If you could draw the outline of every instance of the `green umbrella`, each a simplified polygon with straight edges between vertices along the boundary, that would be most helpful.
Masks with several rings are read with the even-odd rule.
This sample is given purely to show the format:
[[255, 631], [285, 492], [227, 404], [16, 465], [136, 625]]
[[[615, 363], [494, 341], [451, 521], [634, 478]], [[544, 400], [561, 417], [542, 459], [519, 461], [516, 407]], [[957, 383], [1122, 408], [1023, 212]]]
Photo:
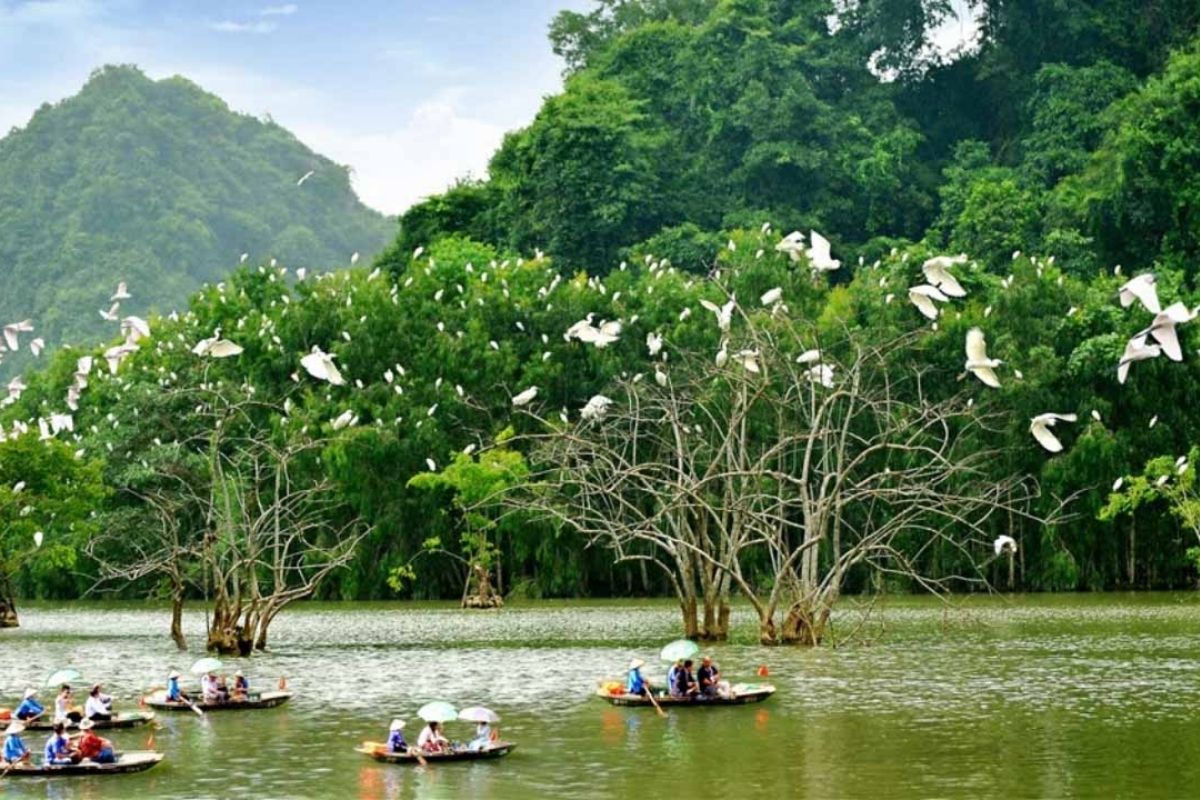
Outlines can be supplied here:
[[662, 648], [660, 656], [663, 661], [672, 662], [692, 658], [699, 652], [700, 648], [695, 642], [685, 639], [682, 639], [671, 642]]
[[48, 676], [45, 682], [45, 686], [49, 687], [82, 682], [83, 678], [82, 674], [79, 670], [69, 667], [60, 669]]
[[192, 674], [197, 675], [201, 675], [219, 670], [223, 667], [223, 662], [219, 659], [212, 657], [207, 657], [198, 660], [192, 665], [191, 670]]
[[428, 722], [433, 722], [444, 723], [457, 719], [458, 713], [454, 706], [446, 702], [439, 701], [435, 701], [422, 706], [417, 713], [420, 718]]

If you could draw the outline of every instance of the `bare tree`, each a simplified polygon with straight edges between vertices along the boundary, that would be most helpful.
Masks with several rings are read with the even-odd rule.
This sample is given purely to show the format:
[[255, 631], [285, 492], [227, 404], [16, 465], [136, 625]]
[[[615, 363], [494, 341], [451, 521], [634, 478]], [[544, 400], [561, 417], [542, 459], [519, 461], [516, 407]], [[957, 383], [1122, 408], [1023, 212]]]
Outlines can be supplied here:
[[[709, 353], [672, 353], [670, 373], [651, 381], [635, 376], [618, 384], [604, 417], [561, 427], [539, 417], [538, 432], [528, 435], [535, 470], [528, 488], [508, 494], [509, 507], [541, 514], [612, 550], [618, 561], [645, 561], [666, 574], [680, 604], [685, 636], [723, 639], [728, 633], [730, 591], [739, 590], [755, 608], [762, 642], [819, 644], [827, 632], [831, 611], [853, 570], [897, 577], [940, 593], [959, 581], [987, 585], [982, 568], [991, 553], [990, 535], [1009, 513], [1028, 518], [1039, 488], [1027, 476], [995, 474], [1002, 460], [991, 446], [1001, 415], [982, 411], [961, 388], [937, 397], [929, 373], [912, 354], [921, 334], [903, 335], [878, 343], [851, 329], [818, 352], [814, 332], [778, 313], [745, 316], [737, 346], [725, 340], [718, 360]], [[933, 576], [928, 568], [945, 549], [969, 569]]]

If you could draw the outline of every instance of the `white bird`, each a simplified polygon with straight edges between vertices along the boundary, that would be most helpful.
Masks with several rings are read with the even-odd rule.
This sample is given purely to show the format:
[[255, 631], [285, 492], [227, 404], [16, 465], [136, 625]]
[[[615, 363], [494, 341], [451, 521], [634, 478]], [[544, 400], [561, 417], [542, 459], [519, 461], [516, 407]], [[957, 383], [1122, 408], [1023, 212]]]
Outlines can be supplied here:
[[650, 357], [656, 357], [661, 351], [663, 347], [663, 339], [655, 332], [649, 332], [646, 337], [646, 344]]
[[1011, 536], [1005, 535], [1001, 535], [994, 540], [993, 544], [995, 555], [998, 556], [1006, 549], [1011, 553], [1015, 554], [1017, 550], [1017, 543]]
[[602, 420], [613, 402], [610, 398], [598, 394], [591, 397], [581, 412], [581, 418], [585, 421], [594, 423]]
[[42, 546], [44, 539], [44, 533], [40, 530], [36, 530], [33, 536], [35, 548], [39, 548]]
[[655, 380], [658, 385], [665, 388], [668, 384], [668, 375], [656, 366], [655, 369]]
[[108, 310], [100, 309], [99, 313], [102, 319], [109, 322], [114, 322], [118, 320], [118, 312], [121, 304], [117, 302], [112, 304]]
[[1176, 325], [1188, 322], [1194, 318], [1194, 313], [1182, 303], [1177, 302], [1156, 314], [1149, 328], [1142, 331], [1138, 335], [1147, 334], [1158, 342], [1164, 354], [1173, 361], [1182, 361], [1182, 351], [1179, 343], [1176, 329]]
[[1036, 440], [1048, 451], [1054, 453], [1061, 452], [1063, 448], [1062, 443], [1050, 430], [1058, 421], [1071, 422], [1076, 422], [1078, 417], [1074, 414], [1043, 413], [1032, 418], [1029, 430]]
[[19, 333], [32, 332], [34, 328], [30, 319], [23, 321], [9, 324], [4, 326], [3, 331], [4, 338], [9, 350], [16, 352], [19, 350]]
[[807, 374], [808, 378], [812, 381], [819, 384], [825, 388], [834, 388], [834, 366], [827, 364], [818, 364], [810, 368]]
[[998, 359], [988, 359], [986, 351], [986, 343], [983, 331], [979, 328], [973, 328], [968, 331], [965, 348], [967, 359], [965, 363], [965, 368], [972, 373], [986, 385], [995, 388], [1000, 388], [1000, 381], [993, 370], [997, 367], [1004, 363]]
[[799, 262], [805, 249], [804, 235], [798, 231], [794, 231], [782, 239], [775, 247], [775, 251], [786, 253], [793, 262]]
[[130, 316], [121, 320], [120, 327], [121, 332], [125, 337], [128, 342], [136, 343], [144, 338], [148, 338], [151, 334], [149, 324], [142, 318], [135, 316]]
[[192, 351], [195, 355], [203, 357], [222, 358], [237, 356], [243, 352], [243, 348], [232, 341], [221, 338], [221, 331], [218, 327], [212, 337], [202, 340], [193, 347]]
[[333, 362], [334, 355], [323, 352], [319, 346], [314, 345], [310, 353], [301, 359], [301, 366], [313, 377], [336, 386], [345, 385], [345, 380]]
[[718, 329], [723, 332], [727, 332], [731, 325], [733, 311], [736, 305], [735, 299], [731, 297], [724, 305], [718, 306], [714, 303], [705, 299], [700, 300], [700, 304], [715, 315]]
[[315, 170], [311, 170], [306, 173], [298, 180], [296, 184], [298, 187], [301, 186], [310, 178], [315, 174]]
[[837, 270], [841, 262], [831, 257], [830, 242], [815, 230], [810, 233], [811, 246], [807, 252], [812, 269], [817, 272], [825, 272]]
[[728, 358], [727, 341], [722, 340], [720, 348], [715, 357], [715, 363], [718, 368], [723, 368], [727, 362]]
[[331, 422], [333, 430], [338, 431], [356, 425], [358, 421], [358, 416], [351, 410], [346, 410]]
[[1120, 304], [1123, 308], [1128, 308], [1135, 300], [1140, 301], [1147, 311], [1158, 315], [1161, 309], [1156, 289], [1156, 276], [1152, 273], [1145, 273], [1131, 279], [1120, 287], [1118, 293]]
[[115, 375], [117, 372], [121, 363], [128, 357], [141, 348], [138, 345], [126, 342], [126, 343], [107, 349], [103, 354], [109, 368], [111, 374]]
[[1128, 341], [1117, 368], [1118, 381], [1121, 385], [1125, 383], [1132, 363], [1157, 357], [1161, 354], [1162, 349], [1159, 345], [1147, 343], [1147, 336], [1142, 334], [1133, 337]]
[[746, 371], [756, 374], [760, 373], [760, 367], [758, 362], [759, 354], [757, 350], [746, 349], [739, 352], [735, 355], [735, 360], [742, 365]]
[[966, 297], [966, 292], [958, 281], [949, 271], [950, 267], [967, 262], [967, 257], [964, 253], [956, 256], [935, 256], [926, 260], [922, 266], [922, 271], [929, 284], [936, 287], [949, 297]]
[[15, 484], [14, 484], [11, 490], [14, 495], [22, 492], [26, 486], [26, 481], [19, 481]]
[[1119, 491], [1122, 487], [1124, 483], [1124, 478], [1119, 476], [1114, 482], [1112, 486], [1112, 491], [1114, 492]]
[[512, 397], [511, 403], [515, 407], [521, 407], [527, 405], [535, 399], [539, 391], [537, 386], [532, 386]]
[[931, 285], [923, 284], [912, 287], [908, 290], [908, 296], [911, 303], [928, 319], [936, 320], [941, 312], [933, 301], [942, 302], [949, 302], [949, 297], [936, 287]]
[[35, 357], [38, 357], [45, 348], [45, 343], [44, 339], [39, 337], [31, 341], [29, 345], [30, 350]]
[[437, 472], [437, 467], [436, 462], [431, 458], [426, 458], [426, 464], [429, 472]]
[[760, 296], [760, 301], [763, 306], [771, 306], [779, 302], [782, 298], [782, 287], [774, 287]]
[[806, 351], [796, 358], [796, 364], [806, 364], [818, 362], [820, 359], [820, 353], [819, 349], [811, 349]]
[[21, 377], [17, 376], [10, 381], [7, 388], [9, 401], [14, 401], [19, 400], [22, 393], [28, 388]]
[[131, 298], [132, 296], [128, 291], [126, 282], [123, 281], [118, 283], [116, 291], [110, 298], [110, 302], [117, 302]]
[[360, 256], [359, 252], [355, 251], [352, 255], [350, 259], [350, 264], [353, 265], [357, 264], [358, 260], [359, 260]]

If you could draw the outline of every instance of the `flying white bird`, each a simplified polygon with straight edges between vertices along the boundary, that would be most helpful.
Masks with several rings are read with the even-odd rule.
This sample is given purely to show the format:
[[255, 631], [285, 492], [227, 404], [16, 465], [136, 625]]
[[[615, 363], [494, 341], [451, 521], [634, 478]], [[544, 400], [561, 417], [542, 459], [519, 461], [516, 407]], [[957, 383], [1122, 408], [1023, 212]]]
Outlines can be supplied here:
[[232, 341], [221, 338], [221, 331], [218, 327], [212, 337], [202, 340], [191, 349], [194, 354], [201, 357], [222, 358], [237, 356], [243, 352], [243, 348]]
[[993, 370], [997, 367], [1004, 363], [998, 359], [988, 359], [986, 351], [986, 343], [983, 331], [979, 328], [973, 328], [968, 331], [965, 348], [967, 359], [965, 363], [965, 368], [972, 373], [986, 385], [995, 388], [1000, 388], [1000, 381]]
[[811, 267], [816, 272], [827, 272], [839, 269], [841, 261], [831, 258], [830, 242], [815, 230], [810, 233], [811, 246], [807, 252]]
[[1128, 308], [1135, 300], [1140, 301], [1147, 311], [1158, 315], [1161, 309], [1156, 289], [1156, 276], [1152, 273], [1145, 273], [1131, 279], [1120, 287], [1118, 293], [1120, 304], [1123, 308]]
[[151, 334], [149, 324], [142, 318], [135, 316], [130, 316], [121, 320], [120, 327], [121, 332], [125, 337], [127, 342], [135, 343], [144, 338], [148, 338]]
[[799, 262], [805, 249], [804, 235], [798, 231], [794, 231], [782, 239], [775, 247], [775, 251], [787, 253], [792, 262]]
[[994, 540], [993, 544], [995, 555], [998, 556], [1007, 549], [1010, 553], [1015, 554], [1017, 550], [1017, 543], [1011, 536], [1005, 535], [1001, 535]]
[[1032, 418], [1029, 430], [1036, 440], [1048, 451], [1054, 453], [1061, 452], [1063, 448], [1062, 443], [1050, 430], [1058, 421], [1071, 422], [1076, 422], [1078, 417], [1074, 414], [1043, 413]]
[[1161, 354], [1162, 348], [1156, 344], [1148, 344], [1146, 335], [1142, 334], [1133, 337], [1127, 343], [1117, 369], [1118, 380], [1121, 385], [1125, 383], [1132, 363], [1157, 357]]
[[511, 403], [515, 407], [521, 407], [527, 405], [537, 397], [538, 391], [538, 386], [532, 386], [527, 389], [512, 397]]
[[32, 332], [34, 329], [31, 320], [25, 320], [23, 321], [9, 324], [4, 326], [3, 331], [3, 336], [9, 350], [16, 352], [19, 350], [19, 333]]
[[116, 322], [118, 319], [118, 313], [120, 306], [120, 302], [114, 302], [107, 311], [100, 309], [99, 313], [102, 319], [109, 322]]
[[758, 362], [759, 354], [757, 350], [746, 349], [739, 352], [735, 355], [735, 360], [747, 371], [756, 374], [760, 373], [760, 367]]
[[315, 171], [311, 170], [306, 173], [298, 180], [296, 184], [298, 187], [301, 186], [310, 178], [315, 174]]
[[103, 354], [109, 368], [111, 374], [116, 375], [121, 363], [132, 354], [140, 349], [138, 345], [126, 342], [126, 343], [107, 349]]
[[118, 302], [131, 298], [132, 296], [128, 291], [126, 282], [123, 281], [118, 283], [116, 291], [110, 298], [110, 302]]
[[782, 298], [782, 287], [774, 287], [760, 296], [760, 301], [763, 306], [771, 306], [779, 302]]
[[1182, 303], [1177, 302], [1156, 314], [1149, 328], [1142, 331], [1138, 335], [1147, 334], [1158, 342], [1162, 349], [1162, 353], [1174, 361], [1182, 361], [1182, 352], [1178, 339], [1176, 328], [1178, 324], [1186, 323], [1194, 318], [1194, 313]]
[[32, 340], [29, 345], [29, 349], [35, 357], [38, 357], [45, 348], [45, 343], [44, 339], [39, 337]]
[[345, 380], [333, 362], [334, 355], [323, 352], [319, 346], [314, 345], [310, 353], [301, 359], [301, 365], [312, 377], [328, 382], [333, 385], [340, 386], [345, 384]]
[[966, 297], [966, 292], [958, 281], [949, 271], [950, 267], [967, 262], [967, 257], [964, 253], [956, 256], [937, 256], [927, 259], [922, 266], [922, 271], [929, 284], [938, 288], [941, 292], [950, 297]]
[[727, 332], [731, 325], [733, 311], [736, 305], [735, 299], [731, 297], [724, 305], [718, 306], [714, 303], [705, 299], [700, 300], [700, 304], [715, 315], [718, 329], [723, 332]]
[[941, 312], [933, 301], [942, 302], [949, 302], [949, 298], [939, 289], [931, 285], [922, 284], [908, 289], [908, 296], [911, 303], [928, 319], [936, 320]]

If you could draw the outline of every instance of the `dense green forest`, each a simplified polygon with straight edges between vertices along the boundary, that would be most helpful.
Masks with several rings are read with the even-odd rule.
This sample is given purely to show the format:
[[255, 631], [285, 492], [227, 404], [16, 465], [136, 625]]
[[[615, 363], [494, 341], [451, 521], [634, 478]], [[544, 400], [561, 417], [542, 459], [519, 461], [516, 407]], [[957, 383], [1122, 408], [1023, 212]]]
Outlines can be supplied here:
[[[954, 446], [988, 454], [970, 477], [1037, 487], [953, 539], [900, 535], [841, 576], [845, 591], [1007, 588], [1042, 590], [1182, 587], [1196, 583], [1200, 525], [1191, 450], [1200, 434], [1195, 324], [1179, 324], [1182, 364], [1161, 356], [1134, 364], [1122, 385], [1116, 370], [1129, 341], [1154, 315], [1117, 300], [1121, 285], [1151, 270], [1163, 305], [1196, 305], [1200, 159], [1200, 9], [1189, 3], [977, 2], [978, 40], [951, 54], [930, 47], [929, 33], [949, 11], [948, 4], [766, 0], [603, 0], [589, 13], [563, 12], [551, 26], [551, 45], [567, 63], [566, 87], [496, 151], [486, 180], [461, 183], [405, 212], [395, 242], [371, 266], [297, 276], [297, 267], [338, 268], [342, 254], [301, 248], [303, 258], [268, 236], [245, 246], [255, 257], [223, 284], [202, 289], [179, 319], [152, 318], [152, 336], [111, 375], [99, 364], [68, 432], [42, 449], [48, 459], [75, 450], [71, 477], [97, 496], [98, 517], [53, 498], [52, 485], [31, 479], [37, 419], [59, 410], [85, 352], [98, 356], [109, 346], [61, 351], [1, 417], [10, 439], [0, 446], [0, 483], [24, 482], [22, 499], [0, 485], [7, 524], [1, 546], [18, 597], [75, 596], [93, 587], [101, 569], [82, 543], [99, 527], [131, 533], [153, 526], [147, 502], [168, 475], [193, 475], [223, 492], [199, 450], [214, 403], [263, 407], [237, 422], [260, 438], [322, 437], [321, 455], [303, 468], [336, 486], [337, 514], [368, 526], [348, 566], [329, 575], [319, 594], [337, 598], [460, 597], [470, 564], [507, 596], [594, 596], [671, 593], [672, 578], [635, 552], [628, 560], [551, 516], [488, 510], [489, 490], [547, 478], [546, 429], [586, 437], [597, 394], [621, 404], [689, 380], [699, 403], [726, 403], [733, 390], [710, 373], [713, 354], [775, 353], [805, 359], [804, 347], [821, 348], [834, 375], [853, 374], [854, 353], [876, 348], [896, 372], [920, 378], [894, 387], [908, 409], [949, 407], [988, 420], [982, 430], [955, 429]], [[962, 287], [932, 324], [908, 299], [928, 257], [961, 253], [970, 257], [951, 267]], [[984, 332], [1002, 384], [991, 389], [963, 372], [964, 339], [975, 326]], [[746, 595], [767, 592], [779, 577], [768, 554], [749, 547], [737, 557]], [[841, 266], [827, 272], [782, 238], [792, 231], [825, 233]], [[181, 235], [170, 244], [211, 279], [231, 260]], [[1077, 415], [1054, 428], [1065, 449], [1051, 455], [1030, 434], [1030, 420], [1047, 412]], [[607, 347], [563, 335], [583, 319], [622, 323]], [[315, 379], [299, 363], [315, 347], [334, 356], [345, 385]], [[195, 356], [192, 346], [222, 335], [245, 351], [220, 361]], [[104, 584], [129, 594], [167, 593], [161, 573]], [[264, 191], [263, 206], [301, 214], [278, 199], [295, 189], [282, 177]], [[735, 296], [738, 320], [722, 331], [704, 301], [719, 307]], [[182, 575], [189, 597], [204, 592], [202, 570], [192, 564]], [[768, 442], [778, 422], [754, 417], [749, 435]], [[1017, 543], [1014, 559], [992, 553], [994, 538], [1008, 535]], [[850, 508], [846, 517], [860, 529], [871, 510]], [[47, 545], [31, 547], [31, 528], [44, 531]], [[713, 426], [695, 426], [701, 452]], [[155, 249], [131, 228], [128, 244]], [[881, 462], [873, 478], [904, 470]], [[783, 302], [759, 298], [778, 286]], [[12, 436], [22, 419], [35, 433]], [[512, 398], [537, 386], [530, 403]], [[192, 508], [199, 537], [207, 522]], [[49, 213], [37, 225], [67, 222]]]
[[[107, 67], [96, 72], [77, 95], [38, 110], [28, 124], [0, 139], [0, 277], [6, 289], [0, 295], [0, 316], [5, 323], [32, 318], [46, 343], [93, 341], [106, 328], [98, 312], [107, 309], [118, 282], [125, 280], [135, 293], [121, 316], [182, 308], [203, 282], [222, 278], [245, 252], [257, 260], [276, 257], [298, 266], [348, 264], [353, 251], [369, 257], [381, 250], [393, 232], [389, 222], [357, 201], [346, 169], [315, 153], [277, 124], [230, 111], [223, 101], [179, 77], [154, 82], [133, 67]], [[8, 371], [29, 361], [29, 353], [6, 356]], [[314, 174], [299, 187], [296, 182], [310, 170]]]

